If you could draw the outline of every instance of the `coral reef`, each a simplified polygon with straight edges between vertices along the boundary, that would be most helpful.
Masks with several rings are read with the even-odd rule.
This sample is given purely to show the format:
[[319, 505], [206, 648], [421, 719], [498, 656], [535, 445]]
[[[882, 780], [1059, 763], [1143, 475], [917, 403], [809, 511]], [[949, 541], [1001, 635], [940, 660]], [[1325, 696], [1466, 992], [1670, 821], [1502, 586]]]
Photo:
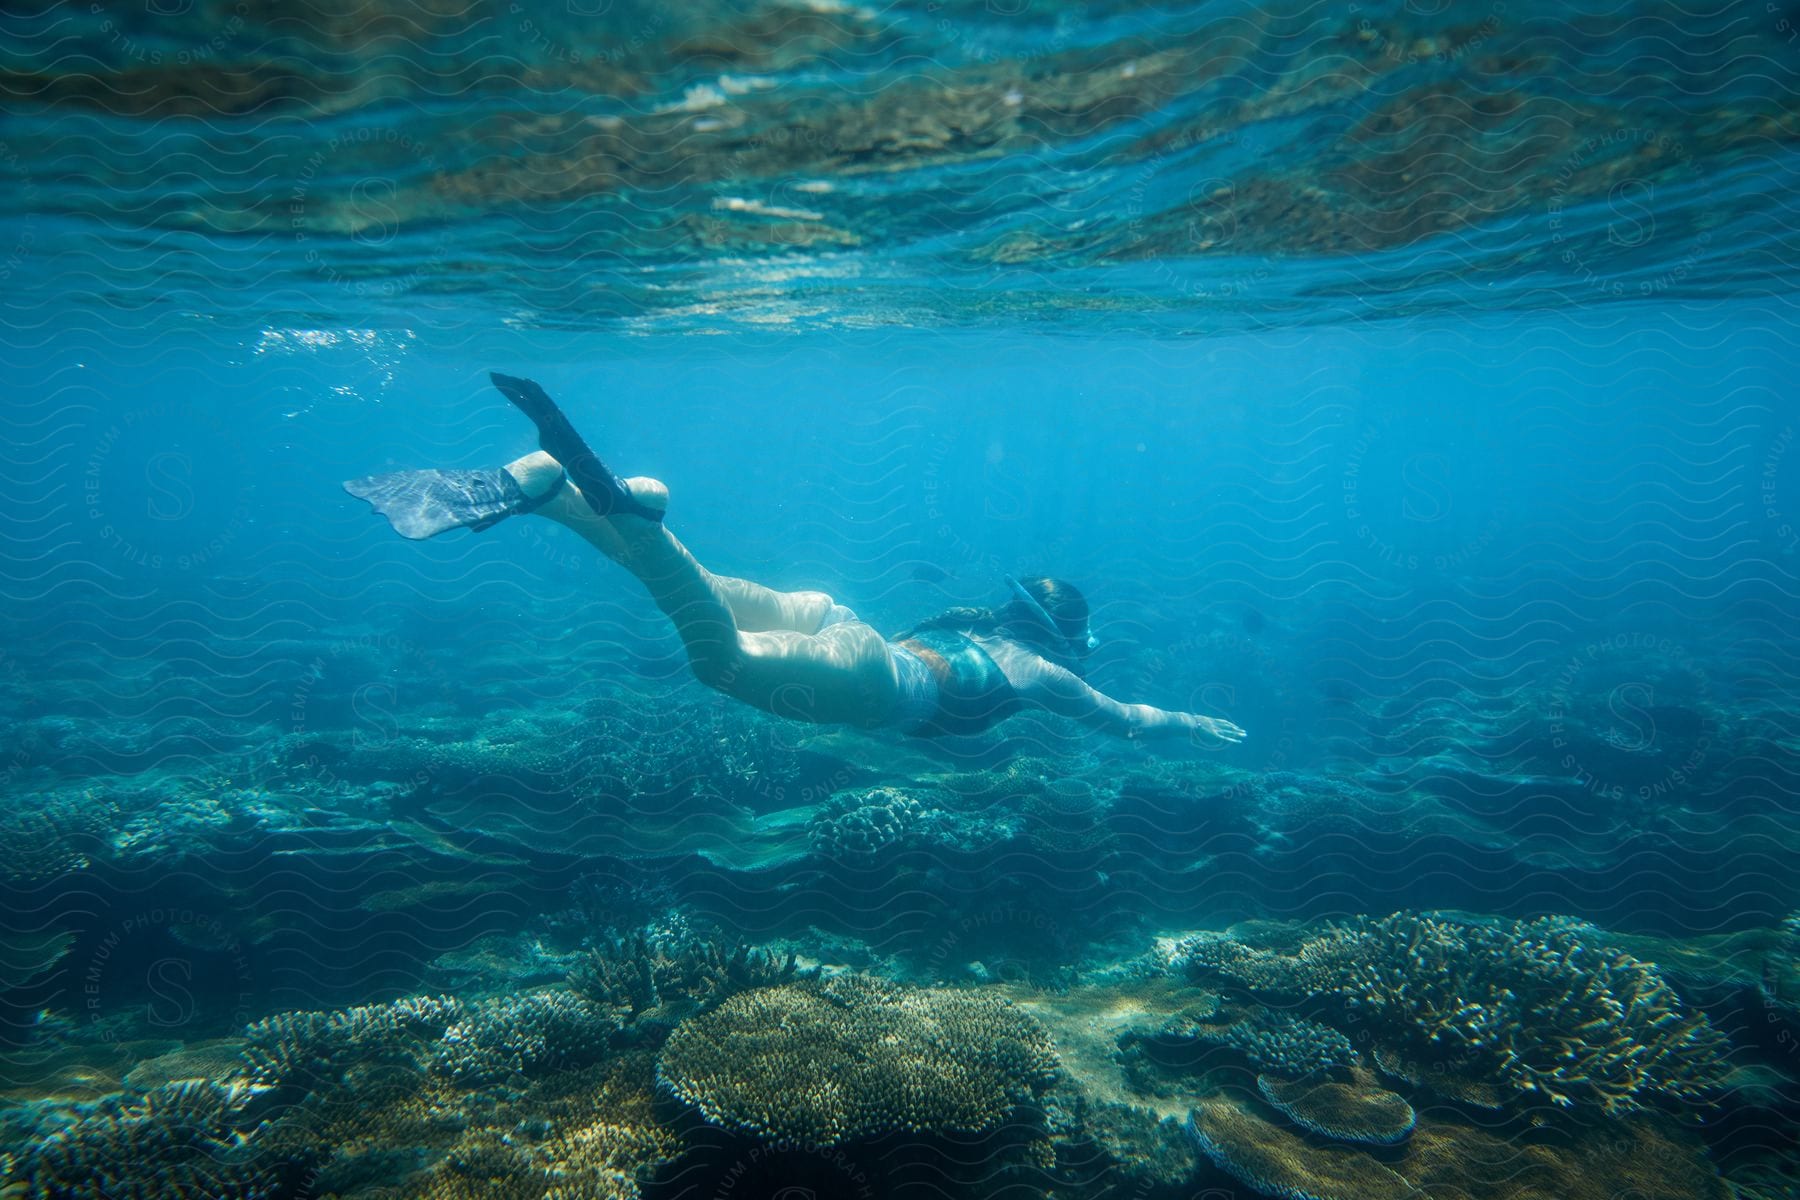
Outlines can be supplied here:
[[32, 886], [90, 866], [89, 854], [103, 844], [117, 821], [120, 810], [117, 802], [90, 787], [75, 791], [56, 791], [8, 796], [0, 813], [0, 844], [7, 846], [7, 853], [0, 857], [0, 881], [12, 886]]
[[1164, 1025], [1159, 1034], [1166, 1038], [1188, 1038], [1197, 1042], [1224, 1047], [1243, 1056], [1257, 1070], [1297, 1079], [1321, 1072], [1352, 1067], [1361, 1061], [1348, 1036], [1326, 1025], [1277, 1010], [1257, 1009], [1225, 1021], [1197, 1020], [1183, 1013]]
[[808, 840], [815, 852], [827, 857], [854, 861], [874, 858], [884, 851], [904, 845], [923, 836], [923, 826], [942, 811], [927, 806], [899, 788], [880, 787], [834, 795], [808, 823]]
[[1296, 1125], [1309, 1132], [1338, 1140], [1379, 1145], [1399, 1143], [1411, 1133], [1417, 1120], [1411, 1105], [1398, 1095], [1360, 1080], [1349, 1083], [1317, 1079], [1293, 1080], [1259, 1075], [1256, 1086], [1264, 1099]]
[[619, 1024], [611, 1008], [571, 991], [559, 989], [491, 999], [464, 1007], [446, 1028], [429, 1064], [461, 1084], [492, 1082], [520, 1074], [529, 1076], [587, 1066], [603, 1057]]
[[952, 795], [932, 789], [903, 789], [887, 785], [836, 793], [810, 819], [806, 832], [813, 852], [829, 859], [865, 864], [891, 851], [917, 846], [969, 851], [980, 849], [1012, 836], [1015, 822], [992, 817], [978, 817], [954, 811]]
[[1386, 1200], [1397, 1197], [1458, 1197], [1464, 1200], [1510, 1200], [1522, 1196], [1556, 1197], [1560, 1200], [1599, 1200], [1628, 1195], [1647, 1200], [1724, 1200], [1725, 1187], [1692, 1135], [1646, 1119], [1572, 1126], [1556, 1139], [1537, 1139], [1510, 1129], [1491, 1130], [1462, 1122], [1420, 1117], [1412, 1135], [1397, 1146], [1379, 1148], [1311, 1139], [1264, 1117], [1248, 1098], [1225, 1093], [1203, 1098], [1190, 1113], [1187, 1129], [1205, 1160], [1259, 1193], [1288, 1200]]
[[123, 1078], [127, 1088], [148, 1091], [164, 1084], [197, 1079], [226, 1083], [248, 1079], [249, 1070], [244, 1053], [246, 1042], [238, 1038], [226, 1038], [185, 1045], [179, 1049], [139, 1061]]
[[375, 1059], [385, 1059], [410, 1050], [418, 1043], [436, 1039], [466, 1011], [463, 1002], [449, 997], [411, 997], [385, 1004], [357, 1006], [331, 1013], [314, 1011], [283, 1013], [255, 1022], [246, 1029], [243, 1055], [251, 1080], [261, 1086], [310, 1090], [339, 1083], [346, 1068]]
[[[337, 1011], [281, 1014], [248, 1028], [241, 1061], [249, 1079], [228, 1085], [197, 1081], [160, 1085], [139, 1102], [124, 1102], [32, 1147], [29, 1181], [48, 1181], [23, 1195], [201, 1196], [235, 1200], [292, 1195], [275, 1186], [304, 1167], [314, 1195], [382, 1188], [381, 1194], [429, 1200], [457, 1197], [635, 1197], [638, 1173], [675, 1154], [678, 1141], [653, 1117], [654, 1067], [648, 1052], [614, 1051], [609, 1041], [617, 1026], [612, 1010], [568, 989], [468, 1001], [444, 997], [417, 997]], [[220, 1076], [233, 1070], [199, 1047], [171, 1070], [206, 1062]], [[69, 1191], [89, 1180], [111, 1191]]]
[[593, 705], [579, 732], [556, 756], [553, 773], [560, 785], [578, 796], [637, 798], [640, 802], [669, 797], [695, 797], [755, 806], [759, 801], [778, 801], [802, 779], [807, 766], [780, 721], [743, 706], [718, 705], [712, 697], [683, 688], [651, 703], [610, 701]]
[[806, 974], [797, 969], [797, 956], [791, 952], [783, 959], [770, 951], [739, 944], [731, 947], [713, 938], [656, 936], [653, 931], [640, 930], [628, 936], [599, 938], [569, 977], [570, 985], [589, 999], [611, 1011], [621, 1026], [631, 1024], [644, 1014], [662, 1008], [669, 1022], [716, 1007], [738, 991], [784, 983]]
[[1260, 1118], [1247, 1104], [1224, 1095], [1205, 1098], [1189, 1114], [1187, 1128], [1199, 1151], [1216, 1166], [1250, 1188], [1265, 1195], [1306, 1200], [1375, 1200], [1419, 1196], [1418, 1191], [1396, 1172], [1362, 1151], [1340, 1146], [1316, 1146], [1300, 1135]]
[[247, 1030], [244, 1054], [253, 1081], [266, 1086], [314, 1090], [338, 1085], [349, 1068], [377, 1062], [405, 1062], [467, 1084], [592, 1063], [600, 1057], [620, 1025], [612, 1009], [566, 988], [493, 998], [471, 1003], [448, 997], [412, 997], [381, 1005], [359, 1006], [333, 1013], [305, 1012], [282, 1014], [257, 1022]]
[[53, 1197], [106, 1197], [110, 1200], [272, 1200], [284, 1194], [284, 1182], [297, 1166], [294, 1159], [271, 1155], [246, 1134], [243, 1110], [252, 1098], [252, 1088], [188, 1079], [160, 1086], [133, 1100], [114, 1099], [35, 1144], [22, 1159], [18, 1183], [4, 1187], [5, 1194], [24, 1200], [48, 1200]]
[[1481, 1078], [1442, 1062], [1427, 1064], [1408, 1057], [1391, 1046], [1375, 1046], [1370, 1056], [1380, 1074], [1396, 1081], [1427, 1089], [1447, 1099], [1479, 1109], [1502, 1110], [1513, 1093], [1491, 1079]]
[[1585, 1105], [1611, 1113], [1630, 1111], [1658, 1098], [1686, 1105], [1709, 1098], [1723, 1081], [1725, 1041], [1703, 1013], [1688, 1010], [1651, 963], [1596, 945], [1589, 928], [1558, 918], [1487, 924], [1436, 915], [1399, 913], [1380, 920], [1362, 920], [1308, 941], [1290, 956], [1207, 938], [1185, 946], [1178, 960], [1195, 975], [1223, 978], [1253, 991], [1337, 1000], [1410, 1058], [1566, 1106]]
[[892, 1131], [980, 1133], [993, 1130], [1048, 1085], [1059, 1066], [1048, 1035], [1039, 1021], [994, 995], [968, 991], [912, 988], [860, 976], [843, 976], [741, 993], [719, 1008], [679, 1026], [662, 1050], [657, 1069], [662, 1086], [713, 1122], [739, 1132], [825, 1145]]

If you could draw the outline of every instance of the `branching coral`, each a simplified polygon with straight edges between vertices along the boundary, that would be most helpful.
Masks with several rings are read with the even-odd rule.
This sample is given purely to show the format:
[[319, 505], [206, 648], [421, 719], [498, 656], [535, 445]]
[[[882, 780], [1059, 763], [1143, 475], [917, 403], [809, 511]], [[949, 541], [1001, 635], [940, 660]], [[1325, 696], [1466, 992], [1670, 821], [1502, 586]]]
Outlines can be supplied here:
[[358, 1006], [334, 1012], [286, 1012], [254, 1023], [247, 1028], [244, 1056], [252, 1080], [258, 1085], [307, 1089], [334, 1084], [348, 1066], [386, 1059], [424, 1040], [434, 1040], [464, 1014], [465, 1004], [451, 997], [410, 997], [386, 1004]]
[[1323, 1024], [1278, 1011], [1260, 1009], [1238, 1019], [1216, 1023], [1179, 1017], [1162, 1027], [1162, 1037], [1182, 1037], [1227, 1048], [1243, 1055], [1254, 1068], [1290, 1078], [1299, 1078], [1322, 1071], [1350, 1067], [1360, 1060], [1348, 1036]]
[[745, 992], [677, 1028], [662, 1051], [657, 1071], [664, 1087], [715, 1123], [745, 1133], [825, 1144], [897, 1130], [976, 1133], [993, 1130], [1050, 1083], [1058, 1067], [1048, 1034], [1033, 1016], [991, 995], [953, 990], [909, 988], [864, 977], [846, 976]]
[[600, 1060], [619, 1024], [612, 1010], [570, 990], [553, 990], [493, 999], [467, 1006], [445, 1030], [431, 1058], [431, 1066], [459, 1082], [470, 1083], [504, 1078], [515, 1073], [530, 1075], [550, 1069], [562, 1070], [581, 1067]]
[[31, 1147], [16, 1191], [9, 1187], [6, 1194], [26, 1200], [48, 1200], [52, 1197], [105, 1197], [109, 1200], [263, 1200], [284, 1194], [284, 1180], [298, 1167], [296, 1160], [270, 1155], [244, 1136], [242, 1111], [254, 1093], [248, 1087], [190, 1080], [157, 1087], [136, 1101], [113, 1100]]
[[739, 991], [787, 982], [798, 976], [796, 956], [790, 952], [785, 958], [740, 943], [730, 948], [718, 940], [696, 937], [654, 937], [641, 930], [627, 937], [599, 939], [568, 980], [579, 993], [613, 1011], [622, 1023], [628, 1023], [644, 1013], [669, 1005], [678, 1017], [711, 1009]]
[[383, 1005], [360, 1006], [333, 1013], [307, 1012], [283, 1014], [257, 1022], [246, 1031], [245, 1057], [252, 1079], [260, 1085], [315, 1090], [337, 1086], [348, 1067], [393, 1062], [436, 1073], [463, 1084], [522, 1074], [587, 1065], [601, 1056], [620, 1025], [612, 1010], [570, 990], [553, 990], [468, 1002], [446, 997], [411, 997]]
[[612, 1009], [569, 989], [549, 990], [478, 1000], [420, 997], [326, 1013], [289, 1013], [251, 1026], [245, 1057], [259, 1086], [276, 1089], [283, 1120], [260, 1138], [264, 1146], [311, 1148], [329, 1160], [321, 1171], [332, 1192], [371, 1177], [406, 1178], [407, 1185], [393, 1194], [440, 1200], [455, 1197], [635, 1197], [635, 1171], [674, 1152], [674, 1139], [651, 1116], [653, 1073], [647, 1052], [617, 1051], [611, 1043], [619, 1023]]
[[1688, 1010], [1651, 964], [1593, 944], [1588, 928], [1559, 918], [1489, 925], [1438, 916], [1400, 913], [1377, 921], [1362, 920], [1308, 941], [1293, 955], [1280, 955], [1210, 939], [1185, 947], [1184, 964], [1198, 975], [1223, 977], [1254, 991], [1334, 998], [1412, 1055], [1564, 1106], [1589, 1105], [1610, 1113], [1640, 1108], [1653, 1096], [1689, 1103], [1704, 1098], [1722, 1083], [1726, 1043], [1702, 1013]]
[[1304, 996], [1325, 989], [1318, 987], [1301, 960], [1216, 934], [1202, 934], [1183, 940], [1175, 948], [1171, 961], [1171, 967], [1198, 977], [1227, 981], [1254, 992]]
[[111, 799], [90, 789], [76, 795], [65, 793], [21, 794], [9, 799], [0, 814], [0, 844], [8, 849], [0, 859], [0, 878], [18, 887], [40, 883], [89, 866], [88, 851], [100, 846], [119, 820], [119, 805]]

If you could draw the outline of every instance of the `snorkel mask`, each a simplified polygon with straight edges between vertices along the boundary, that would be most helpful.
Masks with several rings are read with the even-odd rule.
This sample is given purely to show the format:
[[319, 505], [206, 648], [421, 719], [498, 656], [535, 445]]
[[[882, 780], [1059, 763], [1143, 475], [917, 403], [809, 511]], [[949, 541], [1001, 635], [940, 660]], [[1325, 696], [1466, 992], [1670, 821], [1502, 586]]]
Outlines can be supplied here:
[[1069, 650], [1077, 655], [1095, 649], [1099, 643], [1091, 628], [1091, 623], [1084, 632], [1085, 636], [1082, 641], [1068, 636], [1037, 599], [1012, 576], [1006, 574], [1003, 578], [1017, 599], [1025, 605]]

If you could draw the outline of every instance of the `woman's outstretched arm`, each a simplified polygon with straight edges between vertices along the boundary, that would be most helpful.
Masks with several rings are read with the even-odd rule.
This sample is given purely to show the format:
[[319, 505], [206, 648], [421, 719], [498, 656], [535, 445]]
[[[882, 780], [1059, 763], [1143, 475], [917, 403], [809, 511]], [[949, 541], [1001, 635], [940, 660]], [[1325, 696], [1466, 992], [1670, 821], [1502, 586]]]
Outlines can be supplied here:
[[1002, 665], [1023, 701], [1078, 722], [1089, 728], [1127, 739], [1164, 740], [1192, 737], [1196, 742], [1225, 745], [1243, 741], [1247, 731], [1227, 720], [1182, 712], [1165, 711], [1146, 704], [1124, 704], [1094, 689], [1074, 673], [1034, 655], [1016, 655], [1024, 661]]

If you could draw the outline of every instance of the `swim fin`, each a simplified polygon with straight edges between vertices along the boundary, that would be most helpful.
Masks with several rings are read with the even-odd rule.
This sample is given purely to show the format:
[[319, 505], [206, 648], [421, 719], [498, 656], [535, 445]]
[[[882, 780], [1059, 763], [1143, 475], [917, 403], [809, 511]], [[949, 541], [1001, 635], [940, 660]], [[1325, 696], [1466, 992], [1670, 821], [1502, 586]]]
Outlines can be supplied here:
[[346, 492], [370, 503], [405, 538], [420, 540], [457, 528], [486, 529], [506, 517], [533, 510], [546, 501], [557, 489], [535, 499], [525, 494], [515, 478], [501, 467], [482, 470], [415, 470], [371, 476], [343, 482]]
[[540, 447], [558, 461], [596, 514], [607, 517], [623, 513], [660, 523], [664, 514], [639, 502], [588, 446], [553, 400], [533, 381], [490, 372], [493, 384], [538, 427]]

